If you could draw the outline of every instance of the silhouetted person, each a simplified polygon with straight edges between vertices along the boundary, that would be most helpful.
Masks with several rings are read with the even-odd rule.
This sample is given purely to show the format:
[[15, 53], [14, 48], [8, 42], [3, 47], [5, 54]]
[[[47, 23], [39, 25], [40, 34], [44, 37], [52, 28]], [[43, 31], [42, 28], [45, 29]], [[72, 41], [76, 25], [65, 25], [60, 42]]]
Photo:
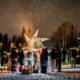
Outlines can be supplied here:
[[26, 66], [30, 69], [32, 69], [33, 63], [32, 53], [29, 51], [27, 54], [28, 62], [28, 66]]
[[14, 73], [16, 71], [18, 63], [18, 54], [16, 50], [16, 48], [13, 48], [11, 52], [10, 59], [11, 57], [11, 71]]
[[33, 68], [34, 69], [38, 69], [37, 59], [34, 63]]
[[80, 50], [79, 48], [78, 55], [76, 62], [78, 64], [80, 64]]
[[61, 60], [62, 54], [60, 49], [58, 48], [56, 49], [57, 61], [57, 67], [59, 73], [61, 70]]
[[71, 50], [68, 50], [68, 54], [67, 52], [68, 56], [68, 63], [71, 63]]
[[64, 47], [62, 51], [63, 57], [63, 63], [65, 63], [67, 51], [66, 51]]
[[80, 56], [80, 48], [78, 52], [79, 58]]
[[48, 58], [48, 52], [46, 50], [48, 49], [43, 49], [40, 57], [41, 67], [41, 71], [42, 73], [46, 73], [47, 71], [47, 70], [48, 62], [47, 64]]
[[71, 67], [76, 67], [76, 63], [77, 51], [76, 49], [72, 49], [71, 54]]
[[19, 54], [18, 52], [19, 56], [19, 60], [20, 66], [20, 71], [21, 71], [25, 64], [25, 60], [24, 57], [25, 57], [22, 49], [19, 49]]
[[50, 51], [51, 63], [51, 67], [52, 73], [56, 67], [56, 56], [55, 49], [52, 49], [51, 53]]
[[8, 55], [7, 57], [6, 53], [4, 53], [0, 56], [2, 56], [1, 59], [1, 66], [4, 66], [4, 68], [6, 64], [7, 66], [8, 62]]
[[48, 50], [49, 49], [45, 48], [45, 55], [46, 65], [47, 70], [48, 68]]

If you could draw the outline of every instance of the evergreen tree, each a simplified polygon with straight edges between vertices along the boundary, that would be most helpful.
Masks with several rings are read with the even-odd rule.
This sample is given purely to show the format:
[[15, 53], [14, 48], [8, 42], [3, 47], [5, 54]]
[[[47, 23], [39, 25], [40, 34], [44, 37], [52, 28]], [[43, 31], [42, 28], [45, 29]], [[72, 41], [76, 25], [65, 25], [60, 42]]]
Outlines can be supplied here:
[[2, 42], [2, 33], [0, 33], [0, 42]]
[[19, 47], [19, 36], [17, 36], [16, 39], [15, 45], [18, 49]]
[[0, 33], [0, 53], [2, 53], [2, 33]]
[[26, 45], [25, 42], [26, 44], [24, 34], [26, 34], [26, 30], [24, 26], [23, 26], [21, 38], [21, 42], [22, 46]]
[[3, 42], [1, 43], [3, 43], [2, 48], [3, 51], [7, 51], [8, 47], [7, 48], [8, 44], [8, 34], [4, 34], [3, 38]]
[[16, 41], [16, 35], [13, 35], [12, 40], [13, 43], [17, 42]]

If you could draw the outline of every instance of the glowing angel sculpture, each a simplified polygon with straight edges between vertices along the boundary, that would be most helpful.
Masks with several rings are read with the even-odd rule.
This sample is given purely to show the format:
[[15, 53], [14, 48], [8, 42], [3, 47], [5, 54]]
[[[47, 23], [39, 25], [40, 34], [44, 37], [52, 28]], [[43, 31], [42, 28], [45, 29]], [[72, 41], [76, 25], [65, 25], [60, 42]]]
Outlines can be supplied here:
[[31, 39], [26, 35], [24, 33], [25, 38], [28, 43], [28, 48], [32, 49], [44, 47], [42, 43], [43, 42], [47, 40], [49, 40], [49, 38], [39, 38], [38, 35], [39, 30], [37, 30], [34, 35], [33, 35]]

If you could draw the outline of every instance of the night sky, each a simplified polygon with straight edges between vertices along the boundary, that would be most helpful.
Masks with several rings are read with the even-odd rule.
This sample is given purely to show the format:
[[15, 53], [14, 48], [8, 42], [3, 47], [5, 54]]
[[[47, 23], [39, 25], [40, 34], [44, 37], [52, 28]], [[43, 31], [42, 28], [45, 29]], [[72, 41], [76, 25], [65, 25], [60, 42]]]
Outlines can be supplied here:
[[32, 27], [34, 33], [34, 30], [35, 32], [38, 27], [40, 30], [39, 35], [45, 37], [49, 36], [51, 34], [52, 30], [56, 30], [58, 25], [60, 25], [62, 22], [69, 21], [75, 25], [78, 26], [80, 26], [80, 0], [0, 0], [0, 32], [4, 33], [8, 33], [9, 35], [16, 34], [20, 34], [23, 26], [25, 26], [27, 30], [28, 27]]

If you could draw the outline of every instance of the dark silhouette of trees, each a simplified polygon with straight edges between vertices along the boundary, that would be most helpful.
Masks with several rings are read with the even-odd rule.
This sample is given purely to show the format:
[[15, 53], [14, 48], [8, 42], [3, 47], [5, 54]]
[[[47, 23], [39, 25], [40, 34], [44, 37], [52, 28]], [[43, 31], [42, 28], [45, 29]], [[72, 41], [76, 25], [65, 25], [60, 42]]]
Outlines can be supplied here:
[[2, 40], [3, 36], [2, 38], [2, 33], [0, 33], [0, 53], [2, 53]]
[[16, 46], [18, 49], [20, 47], [21, 41], [21, 36], [13, 35], [12, 39], [12, 43], [16, 44], [13, 46]]
[[21, 38], [22, 37], [18, 36], [17, 35], [15, 45], [18, 49], [20, 46], [19, 44], [21, 43]]
[[0, 42], [2, 42], [2, 33], [0, 33]]
[[65, 48], [67, 48], [77, 46], [77, 35], [78, 35], [76, 27], [70, 22], [62, 22], [60, 26], [58, 26], [58, 28], [56, 32], [54, 33], [52, 33], [52, 38], [54, 43], [56, 43], [55, 47], [56, 46], [59, 46]]
[[13, 35], [12, 40], [13, 43], [17, 42], [16, 41], [16, 35]]
[[2, 45], [2, 49], [3, 51], [7, 51], [8, 49], [8, 34], [4, 34], [3, 36]]
[[70, 42], [70, 46], [73, 47], [77, 46], [77, 34], [73, 25], [72, 25], [71, 29], [71, 33]]

